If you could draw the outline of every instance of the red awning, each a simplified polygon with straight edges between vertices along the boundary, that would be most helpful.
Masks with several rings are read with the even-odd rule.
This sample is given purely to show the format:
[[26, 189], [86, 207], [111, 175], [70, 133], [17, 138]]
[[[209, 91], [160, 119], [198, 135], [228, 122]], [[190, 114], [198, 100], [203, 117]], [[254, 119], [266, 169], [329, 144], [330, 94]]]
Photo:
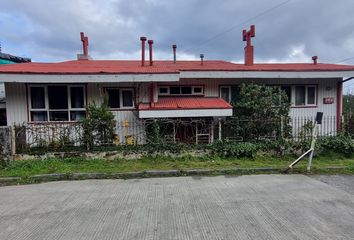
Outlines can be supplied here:
[[148, 104], [139, 104], [139, 110], [173, 110], [194, 109], [232, 109], [232, 106], [224, 100], [220, 98], [198, 97], [159, 97], [158, 102], [151, 106]]

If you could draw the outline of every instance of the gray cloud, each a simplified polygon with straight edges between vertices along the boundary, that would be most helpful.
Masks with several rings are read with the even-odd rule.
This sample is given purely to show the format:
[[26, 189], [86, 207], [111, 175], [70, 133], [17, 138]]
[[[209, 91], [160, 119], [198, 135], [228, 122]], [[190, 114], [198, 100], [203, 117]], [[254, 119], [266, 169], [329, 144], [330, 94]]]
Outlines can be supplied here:
[[[3, 43], [3, 49], [14, 54], [25, 55], [41, 61], [57, 61], [75, 58], [76, 53], [81, 50], [79, 31], [85, 31], [89, 37], [91, 54], [94, 58], [107, 59], [126, 58], [133, 59], [139, 57], [139, 36], [144, 35], [155, 40], [156, 57], [171, 58], [171, 44], [177, 43], [179, 56], [185, 58], [196, 58], [200, 53], [204, 53], [207, 59], [222, 59], [236, 61], [242, 61], [244, 43], [241, 39], [241, 29], [256, 23], [255, 53], [257, 61], [310, 61], [310, 56], [317, 55], [322, 62], [333, 62], [354, 56], [354, 23], [352, 15], [354, 11], [354, 0], [293, 0], [258, 17], [259, 14], [285, 0], [249, 0], [245, 1], [227, 0], [220, 1], [204, 0], [128, 0], [107, 1], [81, 0], [76, 1], [68, 0], [30, 0], [2, 0], [0, 4], [0, 25], [2, 32], [0, 39]], [[207, 39], [212, 38], [220, 33], [224, 34], [203, 45]], [[354, 64], [354, 59], [347, 62]]]

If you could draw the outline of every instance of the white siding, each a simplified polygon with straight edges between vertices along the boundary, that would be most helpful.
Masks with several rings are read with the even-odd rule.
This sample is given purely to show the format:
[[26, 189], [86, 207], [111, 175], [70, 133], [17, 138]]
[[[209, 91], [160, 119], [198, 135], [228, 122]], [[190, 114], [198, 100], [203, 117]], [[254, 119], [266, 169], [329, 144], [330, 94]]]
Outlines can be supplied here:
[[27, 108], [26, 89], [26, 85], [23, 83], [5, 83], [6, 98], [7, 118], [7, 123], [8, 125], [17, 124], [21, 124], [25, 122], [27, 122]]
[[[237, 85], [243, 83], [257, 83], [261, 84], [282, 85], [290, 85], [313, 84], [318, 86], [317, 107], [292, 107], [290, 113], [291, 116], [302, 116], [307, 117], [314, 116], [316, 112], [320, 111], [324, 112], [324, 116], [336, 116], [337, 98], [337, 83], [342, 79], [251, 79], [185, 79], [181, 79], [180, 83], [166, 83], [166, 85], [204, 85], [204, 89], [205, 97], [219, 97], [219, 90], [220, 86], [225, 85]], [[323, 104], [323, 97], [334, 97], [334, 104]], [[159, 83], [158, 85], [163, 85], [163, 83]]]

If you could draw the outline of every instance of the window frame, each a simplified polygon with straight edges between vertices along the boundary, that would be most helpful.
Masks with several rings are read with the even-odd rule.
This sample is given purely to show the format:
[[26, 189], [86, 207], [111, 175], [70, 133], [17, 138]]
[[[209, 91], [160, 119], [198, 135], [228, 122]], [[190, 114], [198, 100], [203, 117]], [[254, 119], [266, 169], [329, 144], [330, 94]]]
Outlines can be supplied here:
[[[318, 105], [318, 85], [308, 84], [298, 84], [292, 86], [292, 97], [291, 106], [295, 108], [308, 107], [317, 107]], [[296, 101], [295, 103], [296, 97], [296, 87], [299, 87], [297, 86], [301, 86], [305, 87], [305, 104], [303, 105], [296, 105]], [[308, 101], [308, 88], [310, 88], [313, 87], [314, 89], [314, 102], [313, 104], [309, 104]]]
[[[158, 96], [204, 96], [204, 85], [159, 85], [158, 87], [157, 85]], [[172, 87], [177, 87], [180, 89], [180, 93], [178, 94], [171, 94], [170, 88]], [[191, 94], [182, 94], [182, 88], [185, 87], [191, 87]], [[160, 88], [167, 88], [167, 93], [162, 93], [160, 92]], [[201, 92], [199, 93], [194, 91], [195, 88], [201, 88]]]
[[231, 97], [232, 91], [232, 86], [230, 85], [220, 85], [219, 88], [219, 98], [222, 98], [222, 88], [228, 89], [229, 99], [230, 100], [226, 102], [231, 103], [232, 99], [232, 95]]
[[[120, 90], [119, 91], [119, 103], [120, 107], [118, 108], [113, 108], [109, 107], [110, 110], [113, 111], [124, 110], [135, 109], [136, 104], [135, 103], [135, 89], [132, 87], [123, 87], [125, 88], [117, 87], [105, 87], [104, 90], [105, 94], [108, 94], [107, 90], [110, 89]], [[123, 96], [122, 91], [131, 91], [132, 93], [132, 106], [123, 106]]]
[[[71, 112], [79, 112], [81, 111], [86, 112], [86, 86], [83, 84], [72, 84], [68, 85], [58, 84], [31, 84], [27, 86], [28, 92], [28, 99], [27, 97], [28, 105], [28, 118], [29, 122], [34, 123], [51, 122], [55, 123], [56, 122], [76, 122], [80, 120], [71, 120]], [[68, 104], [68, 108], [66, 109], [49, 109], [49, 105], [48, 88], [50, 86], [66, 86], [67, 92]], [[44, 88], [44, 98], [45, 107], [43, 108], [32, 108], [31, 93], [31, 88], [34, 87], [40, 87]], [[71, 105], [71, 88], [74, 87], [82, 87], [83, 91], [83, 97], [84, 107], [82, 108], [73, 108]], [[68, 120], [60, 121], [51, 121], [50, 118], [50, 112], [67, 112], [68, 116]], [[46, 112], [47, 116], [47, 120], [45, 121], [33, 121], [32, 118], [32, 112]]]

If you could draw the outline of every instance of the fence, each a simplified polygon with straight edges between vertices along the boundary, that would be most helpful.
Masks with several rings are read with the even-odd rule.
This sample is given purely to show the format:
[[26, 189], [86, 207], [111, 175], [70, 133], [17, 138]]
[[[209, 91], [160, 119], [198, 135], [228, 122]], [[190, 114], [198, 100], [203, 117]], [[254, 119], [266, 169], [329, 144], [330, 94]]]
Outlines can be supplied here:
[[[311, 130], [313, 126], [314, 117], [295, 117], [287, 119], [263, 120], [240, 120], [228, 118], [221, 121], [211, 118], [198, 118], [147, 120], [140, 120], [132, 122], [124, 121], [116, 122], [115, 129], [116, 134], [113, 141], [107, 143], [110, 145], [130, 145], [143, 144], [151, 142], [206, 144], [210, 143], [217, 139], [229, 139], [235, 141], [242, 141], [268, 139], [275, 139], [279, 137], [291, 138], [295, 140], [300, 140], [311, 137]], [[15, 127], [13, 132], [10, 127], [0, 128], [0, 154], [11, 154], [11, 145], [15, 145], [15, 149], [17, 153], [25, 152], [29, 149], [42, 148], [49, 149], [61, 149], [69, 147], [84, 147], [83, 138], [83, 128], [81, 124], [77, 122], [54, 122], [50, 123], [32, 124], [30, 123]], [[333, 136], [337, 134], [336, 127], [336, 116], [325, 116], [322, 123], [319, 128], [319, 136]], [[346, 121], [347, 129], [354, 129], [354, 117]], [[11, 140], [11, 135], [15, 135], [13, 143]], [[104, 143], [95, 142], [96, 146]]]

